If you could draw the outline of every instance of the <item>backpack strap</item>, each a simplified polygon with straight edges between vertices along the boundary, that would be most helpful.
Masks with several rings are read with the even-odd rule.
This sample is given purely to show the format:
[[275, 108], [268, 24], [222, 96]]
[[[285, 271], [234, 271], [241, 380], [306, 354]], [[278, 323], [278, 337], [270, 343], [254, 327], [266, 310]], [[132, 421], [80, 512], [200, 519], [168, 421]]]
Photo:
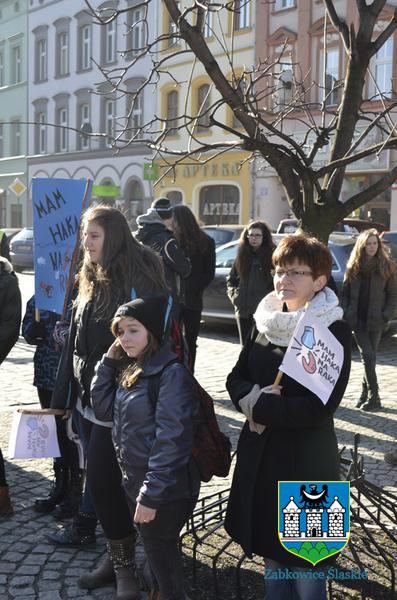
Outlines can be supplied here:
[[148, 377], [149, 380], [148, 385], [148, 392], [149, 400], [154, 410], [156, 406], [158, 400], [160, 384], [160, 380], [161, 376], [166, 369], [173, 364], [177, 363], [182, 364], [178, 358], [170, 360], [158, 373], [157, 373]]

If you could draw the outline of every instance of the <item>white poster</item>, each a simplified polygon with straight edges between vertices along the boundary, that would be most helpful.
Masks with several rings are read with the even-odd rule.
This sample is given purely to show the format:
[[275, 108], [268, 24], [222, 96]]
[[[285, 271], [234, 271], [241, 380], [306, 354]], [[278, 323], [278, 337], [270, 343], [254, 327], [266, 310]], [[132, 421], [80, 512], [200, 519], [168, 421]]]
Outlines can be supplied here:
[[15, 459], [59, 457], [60, 453], [57, 436], [55, 419], [54, 415], [42, 414], [32, 414], [15, 411], [13, 416], [13, 420], [9, 443], [9, 457]]
[[305, 312], [296, 327], [284, 357], [280, 370], [314, 393], [326, 404], [340, 375], [344, 357], [343, 347], [330, 331], [320, 320]]

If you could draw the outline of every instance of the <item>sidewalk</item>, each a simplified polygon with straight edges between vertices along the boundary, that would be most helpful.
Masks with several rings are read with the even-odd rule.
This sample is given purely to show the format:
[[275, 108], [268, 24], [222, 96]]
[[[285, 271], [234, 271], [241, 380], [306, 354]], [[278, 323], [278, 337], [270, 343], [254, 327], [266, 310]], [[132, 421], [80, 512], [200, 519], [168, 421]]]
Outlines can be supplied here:
[[[19, 460], [6, 462], [7, 476], [12, 495], [15, 511], [13, 518], [0, 520], [0, 599], [21, 598], [25, 599], [54, 600], [89, 596], [88, 592], [77, 587], [77, 579], [80, 573], [93, 567], [104, 551], [104, 537], [99, 535], [96, 549], [87, 551], [68, 549], [61, 550], [47, 543], [44, 536], [47, 531], [55, 529], [57, 525], [51, 515], [39, 516], [30, 509], [36, 496], [47, 492], [52, 473], [50, 460]], [[353, 357], [351, 378], [342, 405], [336, 413], [335, 423], [339, 444], [351, 449], [354, 435], [357, 431], [361, 436], [360, 451], [364, 459], [367, 478], [374, 483], [397, 492], [397, 470], [383, 462], [383, 453], [391, 448], [397, 434], [397, 395], [396, 391], [397, 337], [383, 340], [380, 350], [378, 372], [383, 410], [377, 413], [365, 413], [354, 408], [360, 392], [362, 369], [356, 352]], [[238, 357], [239, 347], [237, 340], [228, 330], [205, 329], [199, 343], [196, 375], [200, 382], [216, 399], [217, 411], [222, 429], [230, 436], [235, 448], [243, 419], [232, 407], [225, 390], [225, 378]], [[0, 444], [7, 460], [8, 439], [13, 409], [18, 406], [35, 404], [37, 400], [36, 390], [31, 384], [33, 377], [32, 359], [34, 348], [27, 346], [21, 338], [0, 369]], [[114, 598], [114, 588], [108, 587], [91, 592], [91, 597], [107, 599]], [[202, 487], [203, 495], [229, 484], [224, 480], [215, 480]]]

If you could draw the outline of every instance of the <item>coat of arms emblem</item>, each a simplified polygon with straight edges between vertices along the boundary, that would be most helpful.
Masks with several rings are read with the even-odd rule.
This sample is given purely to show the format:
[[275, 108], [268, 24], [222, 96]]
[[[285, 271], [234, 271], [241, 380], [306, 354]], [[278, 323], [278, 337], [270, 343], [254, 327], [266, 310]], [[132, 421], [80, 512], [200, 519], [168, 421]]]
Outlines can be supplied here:
[[278, 490], [279, 538], [282, 545], [286, 550], [309, 562], [314, 566], [321, 561], [342, 551], [348, 542], [350, 534], [350, 481], [336, 481], [330, 482], [320, 481], [298, 482], [280, 481]]

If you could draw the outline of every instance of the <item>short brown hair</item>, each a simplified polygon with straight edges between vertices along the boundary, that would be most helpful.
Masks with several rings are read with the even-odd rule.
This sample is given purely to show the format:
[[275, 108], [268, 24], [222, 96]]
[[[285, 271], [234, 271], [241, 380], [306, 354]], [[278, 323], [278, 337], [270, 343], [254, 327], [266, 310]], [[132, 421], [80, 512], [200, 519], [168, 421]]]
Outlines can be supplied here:
[[313, 274], [313, 280], [324, 274], [327, 280], [331, 277], [332, 263], [332, 257], [328, 248], [321, 242], [315, 238], [304, 235], [288, 235], [280, 241], [272, 257], [274, 266], [285, 266], [296, 260], [301, 264], [305, 264], [309, 266]]

